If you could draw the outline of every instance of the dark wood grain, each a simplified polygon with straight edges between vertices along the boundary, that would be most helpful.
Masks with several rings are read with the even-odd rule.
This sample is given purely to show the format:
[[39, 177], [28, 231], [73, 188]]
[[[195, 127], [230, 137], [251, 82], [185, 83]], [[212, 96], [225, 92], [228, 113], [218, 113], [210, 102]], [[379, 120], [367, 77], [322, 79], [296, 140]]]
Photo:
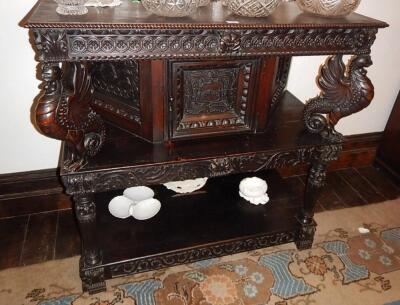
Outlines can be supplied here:
[[356, 170], [352, 168], [340, 170], [336, 172], [347, 182], [347, 183], [351, 185], [353, 189], [355, 189], [360, 196], [368, 203], [372, 203], [381, 202], [385, 200], [385, 198], [370, 184], [368, 180], [364, 179]]
[[400, 187], [398, 186], [392, 181], [388, 177], [388, 176], [383, 173], [381, 169], [372, 167], [364, 167], [362, 168], [358, 168], [357, 170], [362, 176], [368, 180], [375, 189], [387, 199], [397, 199], [400, 195]]
[[26, 238], [21, 257], [21, 265], [25, 265], [43, 262], [54, 258], [54, 249], [57, 231], [57, 223], [58, 213], [42, 213], [40, 214], [34, 214], [30, 216]]
[[341, 176], [337, 172], [333, 172], [328, 174], [327, 178], [327, 182], [344, 204], [349, 207], [352, 206], [362, 205], [367, 203], [360, 195], [351, 185], [341, 178]]
[[80, 239], [76, 221], [72, 210], [59, 211], [58, 221], [58, 225], [56, 241], [55, 248], [55, 259], [60, 259], [70, 257], [81, 254], [81, 241]]
[[23, 247], [25, 236], [27, 229], [27, 225], [29, 216], [23, 216], [19, 217], [16, 217], [4, 219], [0, 219], [0, 269], [4, 269], [18, 266], [20, 262], [20, 258]]
[[37, 195], [29, 197], [24, 197], [28, 195], [26, 193], [22, 195], [22, 198], [16, 198], [12, 199], [0, 200], [0, 218], [7, 217], [11, 217], [30, 214], [70, 209], [72, 208], [72, 203], [69, 196], [63, 194], [60, 188], [58, 188], [58, 194], [42, 195]]
[[0, 174], [0, 200], [28, 197], [51, 194], [58, 194], [62, 192], [63, 188], [59, 179], [57, 169], [49, 169], [47, 170], [43, 170], [24, 172], [5, 174]]

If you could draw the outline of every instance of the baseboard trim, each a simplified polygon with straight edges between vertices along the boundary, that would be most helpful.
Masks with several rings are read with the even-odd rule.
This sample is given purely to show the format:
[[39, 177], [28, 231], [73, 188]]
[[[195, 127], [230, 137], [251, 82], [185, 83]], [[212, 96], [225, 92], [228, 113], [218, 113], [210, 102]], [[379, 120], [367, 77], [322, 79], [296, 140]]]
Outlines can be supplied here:
[[[72, 208], [67, 196], [63, 195], [63, 187], [58, 175], [58, 169], [41, 170], [0, 175], [0, 217], [10, 217], [18, 215], [43, 212], [47, 212], [55, 210]], [[342, 153], [339, 159], [330, 165], [329, 170], [336, 170], [342, 168], [368, 166], [374, 163], [378, 146], [381, 141], [383, 136], [383, 132], [377, 132], [357, 135], [347, 136]], [[297, 175], [306, 173], [307, 168], [303, 166], [292, 168], [285, 168], [280, 171], [283, 176]], [[47, 196], [48, 200], [36, 200], [41, 196]], [[34, 198], [34, 200], [27, 200], [30, 198]], [[33, 203], [36, 207], [32, 207]]]
[[59, 194], [63, 192], [63, 188], [58, 175], [58, 169], [46, 169], [42, 170], [4, 174], [0, 175], [0, 200], [4, 200], [21, 198], [55, 194]]

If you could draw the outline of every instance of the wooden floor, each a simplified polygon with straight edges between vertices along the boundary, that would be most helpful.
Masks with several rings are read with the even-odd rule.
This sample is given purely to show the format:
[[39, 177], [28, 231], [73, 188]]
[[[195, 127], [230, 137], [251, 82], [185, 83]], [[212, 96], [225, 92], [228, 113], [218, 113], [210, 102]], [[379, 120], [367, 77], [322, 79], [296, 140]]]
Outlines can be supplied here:
[[[37, 263], [55, 259], [65, 258], [80, 254], [80, 240], [73, 216], [73, 212], [69, 210], [60, 210], [62, 211], [25, 215], [9, 218], [0, 218], [0, 269]], [[348, 168], [328, 173], [327, 186], [322, 193], [316, 208], [317, 212], [369, 204], [397, 198], [400, 194], [400, 185], [392, 180], [379, 169], [370, 166], [361, 168]], [[305, 176], [293, 176], [284, 179], [301, 193], [304, 186]], [[21, 198], [28, 204], [40, 201], [59, 200], [63, 195], [51, 195], [32, 198]], [[67, 200], [65, 196], [62, 200]]]

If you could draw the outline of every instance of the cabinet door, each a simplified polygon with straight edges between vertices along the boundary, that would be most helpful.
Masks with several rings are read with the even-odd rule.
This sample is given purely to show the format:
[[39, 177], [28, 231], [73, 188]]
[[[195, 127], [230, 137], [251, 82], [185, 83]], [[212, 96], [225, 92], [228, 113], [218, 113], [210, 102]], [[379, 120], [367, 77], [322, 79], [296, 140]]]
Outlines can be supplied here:
[[169, 61], [168, 69], [169, 81], [169, 138], [172, 139], [193, 137], [251, 131], [255, 129], [254, 118], [255, 102], [256, 96], [255, 92], [261, 59], [241, 59], [239, 60], [214, 60], [205, 62], [195, 61]]

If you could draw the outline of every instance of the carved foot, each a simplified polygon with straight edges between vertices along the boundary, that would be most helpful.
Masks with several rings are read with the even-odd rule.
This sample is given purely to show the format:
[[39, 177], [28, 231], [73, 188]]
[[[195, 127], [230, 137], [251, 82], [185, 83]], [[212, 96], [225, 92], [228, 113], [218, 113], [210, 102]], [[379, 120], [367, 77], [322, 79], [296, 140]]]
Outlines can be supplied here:
[[81, 259], [80, 266], [80, 275], [82, 283], [82, 288], [83, 292], [88, 292], [89, 294], [93, 294], [101, 292], [106, 291], [106, 283], [104, 277], [104, 267], [96, 267], [88, 269], [85, 268], [82, 257]]
[[65, 141], [69, 147], [70, 153], [70, 157], [65, 163], [65, 169], [71, 171], [75, 171], [84, 166], [87, 162], [88, 157], [96, 155], [103, 145], [105, 138], [105, 128], [102, 119], [91, 108], [92, 97], [93, 92], [91, 79], [87, 65], [80, 63], [65, 63], [63, 72], [58, 64], [44, 64], [42, 68], [42, 77], [43, 81], [41, 94], [38, 98], [35, 110], [35, 124], [42, 133], [49, 137]]
[[312, 221], [308, 224], [302, 224], [295, 242], [297, 249], [300, 250], [310, 249], [312, 246], [316, 229], [316, 225], [314, 221]]
[[361, 55], [353, 56], [346, 67], [342, 59], [342, 55], [336, 55], [328, 58], [325, 64], [321, 67], [320, 74], [318, 78], [318, 85], [322, 92], [318, 96], [307, 101], [304, 111], [304, 120], [307, 130], [312, 133], [318, 133], [325, 139], [332, 143], [339, 143], [343, 142], [343, 136], [333, 128], [341, 118], [348, 116], [361, 110], [369, 105], [373, 98], [374, 94], [374, 88], [370, 80], [367, 76], [367, 71], [364, 69], [372, 64], [370, 55]]

